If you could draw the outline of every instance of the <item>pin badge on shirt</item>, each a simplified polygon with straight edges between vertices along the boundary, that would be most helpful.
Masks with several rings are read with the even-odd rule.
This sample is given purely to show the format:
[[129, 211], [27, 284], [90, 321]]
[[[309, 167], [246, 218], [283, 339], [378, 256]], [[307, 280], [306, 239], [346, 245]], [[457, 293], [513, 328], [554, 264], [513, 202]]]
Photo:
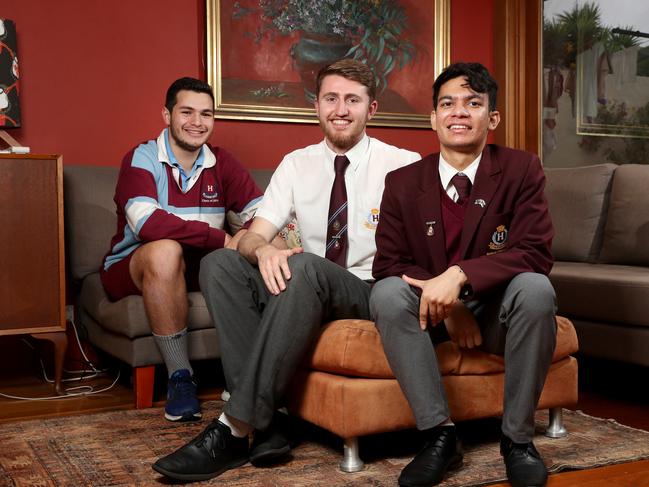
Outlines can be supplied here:
[[427, 228], [426, 231], [426, 235], [429, 236], [433, 236], [434, 234], [434, 226], [436, 223], [436, 221], [428, 221], [425, 223]]
[[474, 205], [477, 205], [483, 208], [486, 206], [486, 203], [484, 199], [477, 199], [474, 201]]

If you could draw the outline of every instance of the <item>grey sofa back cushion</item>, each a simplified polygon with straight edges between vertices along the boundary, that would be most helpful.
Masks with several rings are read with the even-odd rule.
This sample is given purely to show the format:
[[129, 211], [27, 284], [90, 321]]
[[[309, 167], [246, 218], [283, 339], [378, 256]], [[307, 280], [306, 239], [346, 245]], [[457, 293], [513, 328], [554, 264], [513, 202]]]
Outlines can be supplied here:
[[70, 271], [74, 280], [81, 280], [88, 275], [98, 271], [103, 259], [109, 248], [111, 239], [116, 231], [116, 214], [113, 199], [118, 173], [118, 167], [105, 167], [64, 165], [64, 191], [67, 258]]
[[275, 170], [269, 169], [253, 169], [249, 171], [255, 182], [263, 193], [266, 189]]
[[613, 179], [608, 216], [604, 233], [603, 244], [599, 262], [606, 263], [649, 266], [649, 165], [628, 164], [620, 166], [616, 171]]
[[[110, 167], [68, 165], [64, 167], [64, 183], [66, 242], [69, 269], [74, 280], [81, 280], [90, 274], [99, 271], [104, 255], [108, 252], [111, 239], [116, 232], [117, 218], [113, 199], [119, 171], [119, 167]], [[265, 169], [251, 171], [252, 176], [262, 190], [266, 187], [273, 171]]]
[[605, 221], [612, 176], [617, 167], [614, 163], [572, 168], [545, 168], [546, 182], [545, 194], [548, 200], [555, 231], [552, 249], [556, 261], [596, 262], [599, 253]]

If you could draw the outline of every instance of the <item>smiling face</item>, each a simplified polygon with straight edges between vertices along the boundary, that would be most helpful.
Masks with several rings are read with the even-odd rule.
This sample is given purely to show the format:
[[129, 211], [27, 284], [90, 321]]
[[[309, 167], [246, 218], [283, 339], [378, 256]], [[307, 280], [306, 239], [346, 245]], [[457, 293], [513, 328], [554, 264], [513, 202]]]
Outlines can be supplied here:
[[376, 112], [378, 104], [375, 100], [371, 101], [366, 87], [361, 83], [336, 75], [328, 75], [323, 79], [315, 106], [320, 125], [325, 134], [326, 143], [333, 151], [342, 154], [358, 143], [363, 136], [367, 122], [371, 119]]
[[163, 117], [169, 128], [171, 146], [176, 157], [180, 157], [180, 151], [195, 153], [199, 151], [204, 143], [209, 140], [214, 126], [214, 111], [212, 99], [208, 94], [186, 90], [182, 90], [177, 93], [176, 102], [170, 113], [167, 108], [163, 108]]
[[488, 132], [496, 128], [500, 120], [499, 111], [489, 111], [489, 101], [487, 93], [478, 93], [471, 88], [465, 77], [456, 77], [443, 84], [440, 89], [437, 105], [431, 115], [431, 123], [439, 138], [442, 154], [449, 163], [468, 160], [469, 163], [481, 153], [486, 143]]

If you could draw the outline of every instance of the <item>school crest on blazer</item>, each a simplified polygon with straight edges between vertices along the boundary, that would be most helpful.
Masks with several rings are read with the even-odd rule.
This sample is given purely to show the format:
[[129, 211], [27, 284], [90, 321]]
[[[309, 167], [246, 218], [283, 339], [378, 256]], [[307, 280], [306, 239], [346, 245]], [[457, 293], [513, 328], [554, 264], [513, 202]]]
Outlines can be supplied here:
[[492, 234], [491, 241], [488, 246], [491, 252], [488, 253], [493, 253], [498, 252], [503, 250], [507, 247], [508, 233], [509, 233], [505, 226], [506, 225], [499, 225], [496, 229], [496, 231]]

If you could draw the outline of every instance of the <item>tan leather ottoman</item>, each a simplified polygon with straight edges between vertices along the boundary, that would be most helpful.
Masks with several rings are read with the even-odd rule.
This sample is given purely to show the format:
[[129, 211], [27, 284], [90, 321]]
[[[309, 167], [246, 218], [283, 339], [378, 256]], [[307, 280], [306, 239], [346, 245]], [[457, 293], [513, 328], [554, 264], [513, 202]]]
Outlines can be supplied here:
[[[358, 436], [393, 431], [415, 427], [415, 421], [406, 399], [393, 375], [384, 353], [379, 334], [373, 322], [364, 320], [339, 320], [326, 324], [304, 369], [299, 372], [289, 393], [287, 406], [290, 412], [342, 437], [345, 443], [341, 469], [345, 471], [359, 471], [363, 465], [358, 453]], [[503, 415], [504, 362], [503, 357], [474, 350], [460, 350], [452, 341], [438, 344], [436, 349], [453, 420], [458, 421]], [[578, 371], [576, 359], [570, 355], [578, 351], [578, 342], [574, 327], [567, 318], [557, 317], [557, 345], [538, 408], [550, 410], [550, 424], [546, 434], [553, 437], [565, 436], [566, 432], [562, 425], [561, 408], [576, 404], [578, 387], [577, 381]]]

